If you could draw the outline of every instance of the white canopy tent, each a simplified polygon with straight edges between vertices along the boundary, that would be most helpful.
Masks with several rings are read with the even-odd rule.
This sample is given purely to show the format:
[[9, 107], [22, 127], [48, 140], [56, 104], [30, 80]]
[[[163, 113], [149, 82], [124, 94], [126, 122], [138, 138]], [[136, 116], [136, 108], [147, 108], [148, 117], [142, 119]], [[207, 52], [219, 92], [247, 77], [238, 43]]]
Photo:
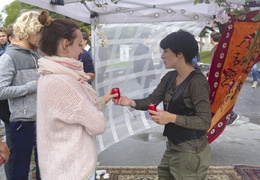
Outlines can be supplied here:
[[[170, 33], [182, 29], [186, 30], [197, 36], [204, 26], [210, 26], [213, 22], [213, 16], [216, 12], [218, 6], [212, 2], [209, 4], [202, 4], [194, 5], [194, 0], [120, 0], [118, 4], [114, 4], [109, 0], [105, 0], [109, 5], [99, 8], [92, 2], [87, 2], [79, 0], [52, 0], [65, 5], [56, 5], [50, 4], [50, 0], [19, 0], [19, 1], [50, 10], [89, 24], [102, 24], [101, 33], [107, 36], [105, 37], [96, 35], [101, 31], [97, 28], [92, 30], [92, 46], [94, 53], [93, 57], [96, 73], [96, 79], [93, 84], [99, 96], [108, 90], [114, 87], [119, 87], [122, 94], [126, 95], [131, 98], [141, 98], [145, 94], [152, 92], [162, 77], [166, 72], [161, 60], [161, 52], [159, 46], [160, 40]], [[100, 151], [104, 150], [115, 143], [129, 136], [151, 127], [156, 126], [146, 115], [144, 111], [135, 111], [130, 108], [114, 106], [111, 102], [108, 106], [105, 111], [107, 122], [107, 129], [105, 134], [98, 136], [99, 146]], [[155, 69], [151, 71], [143, 68], [143, 72], [136, 74], [133, 69], [133, 63], [139, 59], [134, 54], [136, 48], [141, 41], [140, 34], [145, 31], [151, 33], [153, 38], [149, 47], [150, 49], [146, 55], [152, 57]], [[144, 79], [151, 74], [155, 74], [155, 80], [151, 83], [149, 88], [143, 88]], [[107, 46], [103, 47], [98, 43], [99, 39], [107, 37]], [[234, 3], [245, 4], [245, 0], [233, 0]], [[142, 77], [141, 85], [137, 82], [136, 77]], [[161, 104], [158, 108], [162, 109]]]
[[[212, 23], [212, 16], [215, 12], [216, 3], [204, 4], [206, 3], [194, 5], [194, 0], [176, 0], [172, 1], [168, 0], [141, 0], [121, 0], [116, 4], [110, 2], [112, 1], [107, 0], [108, 5], [104, 6], [100, 8], [96, 6], [93, 2], [89, 2], [78, 0], [52, 0], [53, 4], [50, 3], [50, 0], [19, 0], [19, 1], [50, 10], [89, 24], [93, 23], [93, 19], [97, 21], [94, 23], [104, 24], [127, 23], [139, 23], [137, 22], [145, 23], [158, 22], [189, 21], [193, 21], [208, 24]], [[245, 0], [232, 0], [236, 3], [245, 4]], [[65, 5], [59, 5], [57, 4], [64, 4]], [[89, 17], [92, 15], [92, 18]]]
[[[59, 13], [77, 20], [91, 24], [95, 23], [98, 24], [105, 24], [128, 23], [144, 23], [165, 22], [188, 21], [193, 21], [201, 23], [208, 25], [213, 22], [212, 16], [216, 14], [217, 5], [214, 2], [214, 0], [210, 0], [211, 4], [205, 4], [205, 3], [194, 5], [194, 0], [159, 0], [120, 0], [116, 5], [109, 0], [94, 0], [97, 2], [107, 2], [107, 5], [101, 7], [97, 7], [94, 2], [89, 2], [82, 0], [19, 0], [19, 1]], [[227, 2], [244, 5], [246, 1], [244, 0], [227, 0]]]

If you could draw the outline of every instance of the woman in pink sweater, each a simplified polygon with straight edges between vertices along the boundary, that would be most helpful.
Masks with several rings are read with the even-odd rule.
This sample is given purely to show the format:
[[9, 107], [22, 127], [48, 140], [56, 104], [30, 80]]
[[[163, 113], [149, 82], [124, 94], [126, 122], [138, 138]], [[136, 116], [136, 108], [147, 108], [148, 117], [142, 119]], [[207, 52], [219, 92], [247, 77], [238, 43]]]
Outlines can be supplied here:
[[89, 78], [84, 72], [82, 63], [77, 60], [79, 55], [82, 51], [81, 43], [82, 35], [78, 27], [73, 21], [66, 19], [61, 19], [51, 20], [45, 10], [39, 15], [39, 20], [44, 26], [41, 31], [40, 50], [47, 55], [39, 60], [39, 72], [41, 75], [38, 86], [37, 103], [37, 141], [40, 171], [42, 180], [85, 180], [94, 179], [97, 156], [97, 152], [95, 136], [103, 133], [105, 129], [105, 123], [104, 116], [102, 111], [105, 107], [106, 103], [117, 95], [111, 95], [110, 91], [100, 98], [96, 99], [96, 93], [87, 82]]

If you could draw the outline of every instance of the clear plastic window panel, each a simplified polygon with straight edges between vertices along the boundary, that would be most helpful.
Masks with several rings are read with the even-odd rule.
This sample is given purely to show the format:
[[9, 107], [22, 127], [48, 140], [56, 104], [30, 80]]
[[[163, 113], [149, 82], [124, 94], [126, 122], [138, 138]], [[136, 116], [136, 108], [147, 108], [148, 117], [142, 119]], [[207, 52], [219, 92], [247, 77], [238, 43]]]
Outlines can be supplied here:
[[[160, 41], [167, 35], [180, 29], [188, 31], [195, 35], [196, 35], [203, 29], [202, 25], [192, 22], [172, 22], [170, 23], [142, 24], [118, 24], [108, 25], [102, 24], [93, 26], [92, 35], [92, 52], [96, 75], [96, 79], [92, 84], [97, 93], [98, 97], [102, 96], [106, 92], [111, 89], [116, 87], [120, 89], [121, 95], [125, 95], [132, 99], [136, 99], [145, 97], [153, 91], [165, 73], [170, 70], [165, 69], [161, 56], [162, 50], [160, 47]], [[97, 137], [100, 152], [114, 144], [130, 136], [152, 127], [157, 126], [157, 124], [153, 122], [148, 113], [149, 112], [136, 110], [130, 107], [115, 106], [112, 101], [107, 104], [106, 110], [104, 110], [107, 126], [105, 133]], [[150, 34], [149, 38], [145, 38], [142, 36], [146, 33]], [[162, 110], [163, 108], [161, 103], [157, 108]]]

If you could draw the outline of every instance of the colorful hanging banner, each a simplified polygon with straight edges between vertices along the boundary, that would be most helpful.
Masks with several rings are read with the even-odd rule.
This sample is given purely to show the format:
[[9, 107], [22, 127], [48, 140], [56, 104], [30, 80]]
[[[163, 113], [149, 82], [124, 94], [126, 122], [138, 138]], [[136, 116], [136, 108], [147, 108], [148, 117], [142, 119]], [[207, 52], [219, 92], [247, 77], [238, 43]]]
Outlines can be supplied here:
[[245, 15], [240, 17], [244, 19], [236, 19], [232, 16], [228, 22], [223, 33], [212, 61], [208, 79], [211, 90], [210, 95], [212, 115], [212, 121], [210, 129], [208, 131], [208, 139], [209, 143], [213, 142], [224, 130], [227, 124], [239, 93], [253, 65], [260, 60], [260, 21], [256, 21], [254, 18], [260, 11], [253, 11]]

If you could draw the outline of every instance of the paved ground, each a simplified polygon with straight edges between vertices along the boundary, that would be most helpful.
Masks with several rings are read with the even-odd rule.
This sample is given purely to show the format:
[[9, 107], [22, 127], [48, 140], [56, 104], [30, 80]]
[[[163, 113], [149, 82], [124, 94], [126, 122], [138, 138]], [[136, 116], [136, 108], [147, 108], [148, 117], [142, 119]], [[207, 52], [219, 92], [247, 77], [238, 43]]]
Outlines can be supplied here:
[[[251, 88], [251, 82], [249, 78], [245, 83], [238, 98], [234, 111], [240, 115], [240, 117], [236, 124], [227, 127], [220, 137], [215, 140], [211, 145], [212, 153], [212, 159], [211, 166], [228, 166], [237, 164], [260, 165], [259, 157], [260, 147], [260, 113], [259, 109], [260, 105], [260, 87], [255, 89]], [[100, 165], [105, 166], [154, 166], [158, 165], [165, 149], [165, 139], [161, 134], [164, 126], [157, 126], [135, 135], [129, 137], [113, 145], [102, 152], [99, 155], [98, 161]], [[0, 180], [6, 180], [4, 175], [3, 166], [0, 169]]]
[[[260, 165], [259, 157], [260, 147], [260, 134], [259, 132], [260, 128], [259, 124], [255, 124], [249, 121], [251, 117], [242, 116], [235, 125], [227, 127], [221, 136], [214, 141], [211, 145], [212, 153], [212, 159], [211, 166], [231, 166], [237, 164]], [[157, 126], [139, 134], [130, 137], [112, 146], [104, 151], [100, 153], [98, 160], [101, 166], [154, 166], [158, 165], [165, 149], [165, 138], [161, 134], [163, 129], [162, 126]], [[259, 115], [257, 118], [259, 119]]]
[[[260, 147], [260, 113], [259, 109], [260, 105], [260, 87], [255, 89], [251, 88], [250, 78], [244, 85], [239, 96], [236, 104], [233, 110], [240, 115], [239, 120], [232, 126], [227, 126], [224, 132], [211, 144], [212, 154], [212, 160], [211, 165], [216, 166], [228, 166], [237, 164], [260, 165], [259, 157]], [[163, 126], [158, 125], [139, 134], [131, 136], [128, 138], [115, 144], [99, 154], [98, 162], [102, 166], [154, 166], [158, 165], [165, 149], [165, 138], [161, 135], [163, 130]]]

